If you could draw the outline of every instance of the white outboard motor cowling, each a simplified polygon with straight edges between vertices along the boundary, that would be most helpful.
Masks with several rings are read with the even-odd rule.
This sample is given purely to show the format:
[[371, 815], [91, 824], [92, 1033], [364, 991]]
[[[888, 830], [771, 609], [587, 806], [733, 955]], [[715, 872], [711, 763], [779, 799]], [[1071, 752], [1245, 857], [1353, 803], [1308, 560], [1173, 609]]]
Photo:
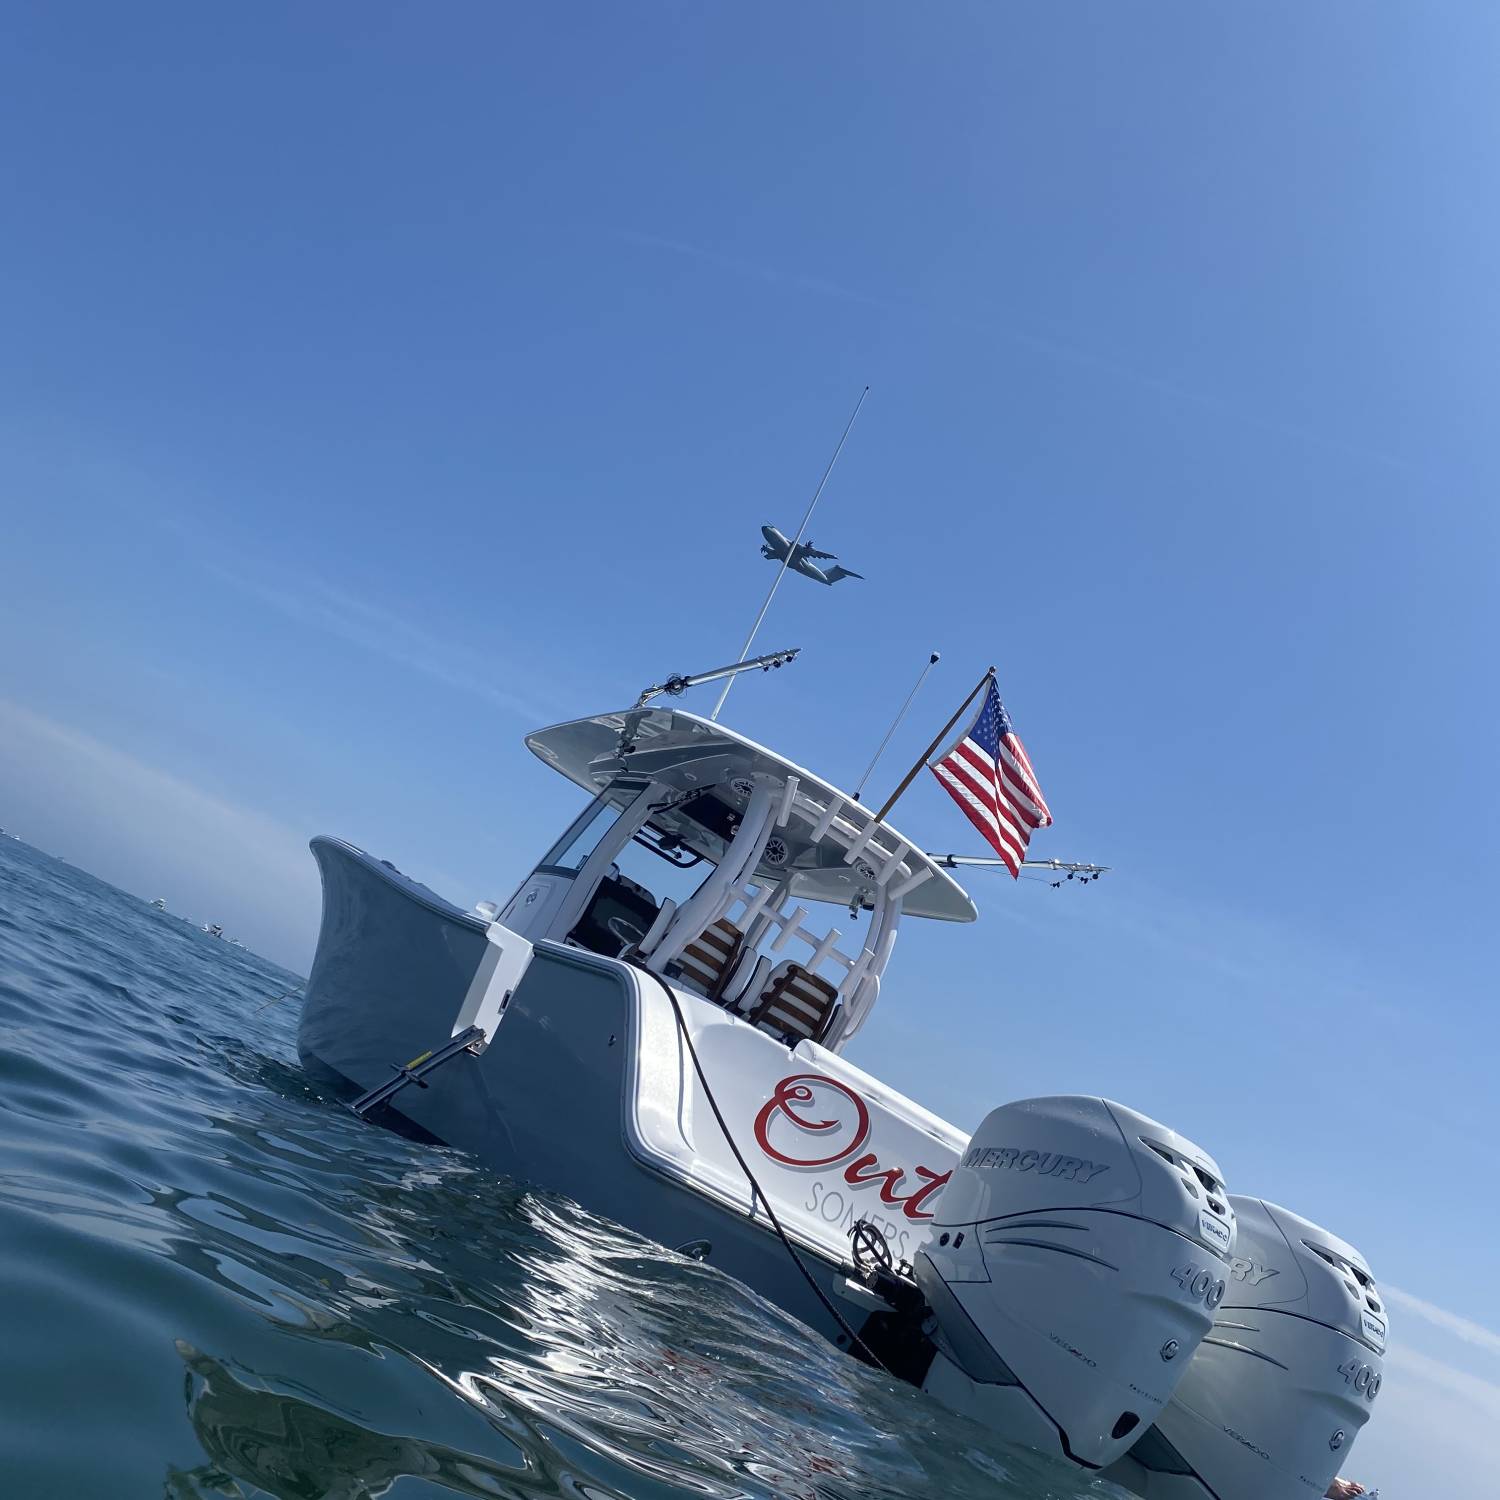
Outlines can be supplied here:
[[1227, 1294], [1215, 1315], [1214, 1327], [1194, 1356], [1170, 1403], [1120, 1467], [1109, 1475], [1153, 1500], [1298, 1500], [1321, 1496], [1346, 1462], [1355, 1436], [1368, 1419], [1381, 1384], [1387, 1325], [1385, 1303], [1364, 1260], [1352, 1246], [1287, 1210], [1254, 1198], [1232, 1197], [1239, 1233]]
[[1164, 1407], [1224, 1296], [1235, 1237], [1234, 1218], [1218, 1167], [1206, 1153], [1168, 1128], [1118, 1104], [1091, 1097], [1063, 1096], [1022, 1101], [997, 1108], [982, 1122], [944, 1189], [930, 1236], [915, 1258], [915, 1277], [936, 1319], [937, 1349], [923, 1389], [1006, 1438], [1098, 1469], [1123, 1455]]

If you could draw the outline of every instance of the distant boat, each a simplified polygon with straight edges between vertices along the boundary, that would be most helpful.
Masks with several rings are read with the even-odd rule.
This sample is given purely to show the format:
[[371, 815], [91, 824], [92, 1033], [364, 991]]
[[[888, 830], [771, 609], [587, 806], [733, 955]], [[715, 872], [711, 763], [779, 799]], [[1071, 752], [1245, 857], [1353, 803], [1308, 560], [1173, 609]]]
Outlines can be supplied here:
[[216, 938], [222, 939], [224, 935], [224, 930], [220, 924], [204, 924], [200, 930], [204, 933]]
[[156, 898], [151, 904], [153, 908], [162, 911], [166, 911], [166, 903], [164, 898]]

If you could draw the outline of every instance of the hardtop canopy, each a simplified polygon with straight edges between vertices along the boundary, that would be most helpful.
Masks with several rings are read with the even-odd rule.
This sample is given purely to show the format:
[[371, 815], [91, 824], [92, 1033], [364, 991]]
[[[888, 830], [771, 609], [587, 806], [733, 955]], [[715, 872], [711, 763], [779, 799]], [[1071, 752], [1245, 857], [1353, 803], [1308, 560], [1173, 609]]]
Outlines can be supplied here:
[[759, 879], [790, 880], [789, 895], [846, 906], [870, 906], [878, 890], [900, 897], [905, 915], [963, 922], [977, 918], [974, 902], [950, 874], [851, 796], [771, 750], [718, 723], [676, 708], [652, 707], [605, 714], [559, 724], [527, 735], [526, 743], [538, 757], [594, 796], [611, 793], [626, 800], [652, 781], [670, 789], [651, 821], [685, 849], [718, 862], [743, 815], [757, 781], [781, 788], [781, 818], [757, 871]]

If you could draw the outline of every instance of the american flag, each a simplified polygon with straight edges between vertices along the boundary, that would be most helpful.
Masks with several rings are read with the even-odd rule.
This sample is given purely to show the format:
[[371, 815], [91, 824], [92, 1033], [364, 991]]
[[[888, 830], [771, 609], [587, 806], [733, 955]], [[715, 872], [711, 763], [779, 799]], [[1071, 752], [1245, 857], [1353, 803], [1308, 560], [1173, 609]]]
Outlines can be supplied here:
[[975, 719], [960, 741], [930, 768], [1014, 876], [1018, 877], [1032, 829], [1051, 825], [1053, 819], [1040, 790], [1025, 749], [1016, 734], [992, 678]]

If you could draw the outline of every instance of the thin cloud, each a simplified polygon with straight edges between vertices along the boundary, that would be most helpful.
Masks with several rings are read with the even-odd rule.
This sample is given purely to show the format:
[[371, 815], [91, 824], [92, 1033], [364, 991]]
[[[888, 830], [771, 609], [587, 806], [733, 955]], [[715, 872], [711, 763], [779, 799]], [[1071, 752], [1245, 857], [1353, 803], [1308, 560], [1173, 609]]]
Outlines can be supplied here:
[[[143, 499], [136, 512], [178, 540], [203, 570], [248, 597], [286, 617], [459, 692], [474, 696], [517, 716], [532, 725], [568, 716], [565, 707], [531, 688], [501, 687], [499, 681], [516, 681], [515, 653], [506, 651], [502, 640], [493, 650], [482, 650], [419, 624], [385, 604], [379, 604], [313, 574], [289, 569], [257, 556], [259, 537], [241, 529], [237, 549], [226, 548], [223, 541], [233, 523], [222, 519], [217, 526], [215, 552], [204, 551], [202, 526], [179, 508]], [[223, 560], [225, 552], [235, 550], [239, 559], [232, 567]]]
[[1147, 389], [1168, 398], [1193, 405], [1261, 431], [1403, 471], [1413, 471], [1414, 465], [1398, 455], [1336, 437], [1323, 430], [1285, 422], [1246, 409], [1241, 403], [1173, 382], [1107, 358], [1064, 339], [987, 319], [982, 314], [960, 319], [937, 313], [909, 299], [884, 297], [797, 272], [788, 272], [686, 242], [630, 230], [614, 230], [614, 237], [627, 243], [701, 261], [730, 272], [769, 284], [875, 308], [970, 333], [981, 328], [987, 336], [1004, 338], [1048, 358]]
[[1398, 1346], [1387, 1356], [1382, 1394], [1344, 1467], [1345, 1474], [1392, 1495], [1479, 1494], [1493, 1490], [1487, 1477], [1492, 1471], [1491, 1433], [1500, 1421], [1500, 1386], [1444, 1360]]
[[1500, 1334], [1462, 1315], [1437, 1306], [1398, 1288], [1382, 1283], [1382, 1291], [1387, 1301], [1458, 1337], [1467, 1344], [1500, 1356]]
[[208, 570], [240, 591], [298, 623], [312, 626], [359, 648], [455, 690], [480, 698], [533, 723], [555, 717], [559, 709], [539, 697], [497, 686], [496, 678], [510, 673], [498, 654], [491, 657], [430, 631], [395, 612], [312, 577], [303, 578], [292, 587], [274, 585], [253, 574], [228, 569], [217, 563], [208, 563]]
[[662, 250], [682, 257], [696, 259], [734, 273], [771, 284], [894, 312], [912, 312], [912, 304], [877, 296], [827, 280], [793, 272], [787, 272], [677, 240], [626, 230], [614, 231], [616, 239], [645, 248]]
[[1409, 1386], [1420, 1382], [1447, 1396], [1457, 1396], [1478, 1410], [1491, 1423], [1500, 1422], [1500, 1384], [1436, 1357], [1398, 1345], [1387, 1353], [1386, 1368]]

